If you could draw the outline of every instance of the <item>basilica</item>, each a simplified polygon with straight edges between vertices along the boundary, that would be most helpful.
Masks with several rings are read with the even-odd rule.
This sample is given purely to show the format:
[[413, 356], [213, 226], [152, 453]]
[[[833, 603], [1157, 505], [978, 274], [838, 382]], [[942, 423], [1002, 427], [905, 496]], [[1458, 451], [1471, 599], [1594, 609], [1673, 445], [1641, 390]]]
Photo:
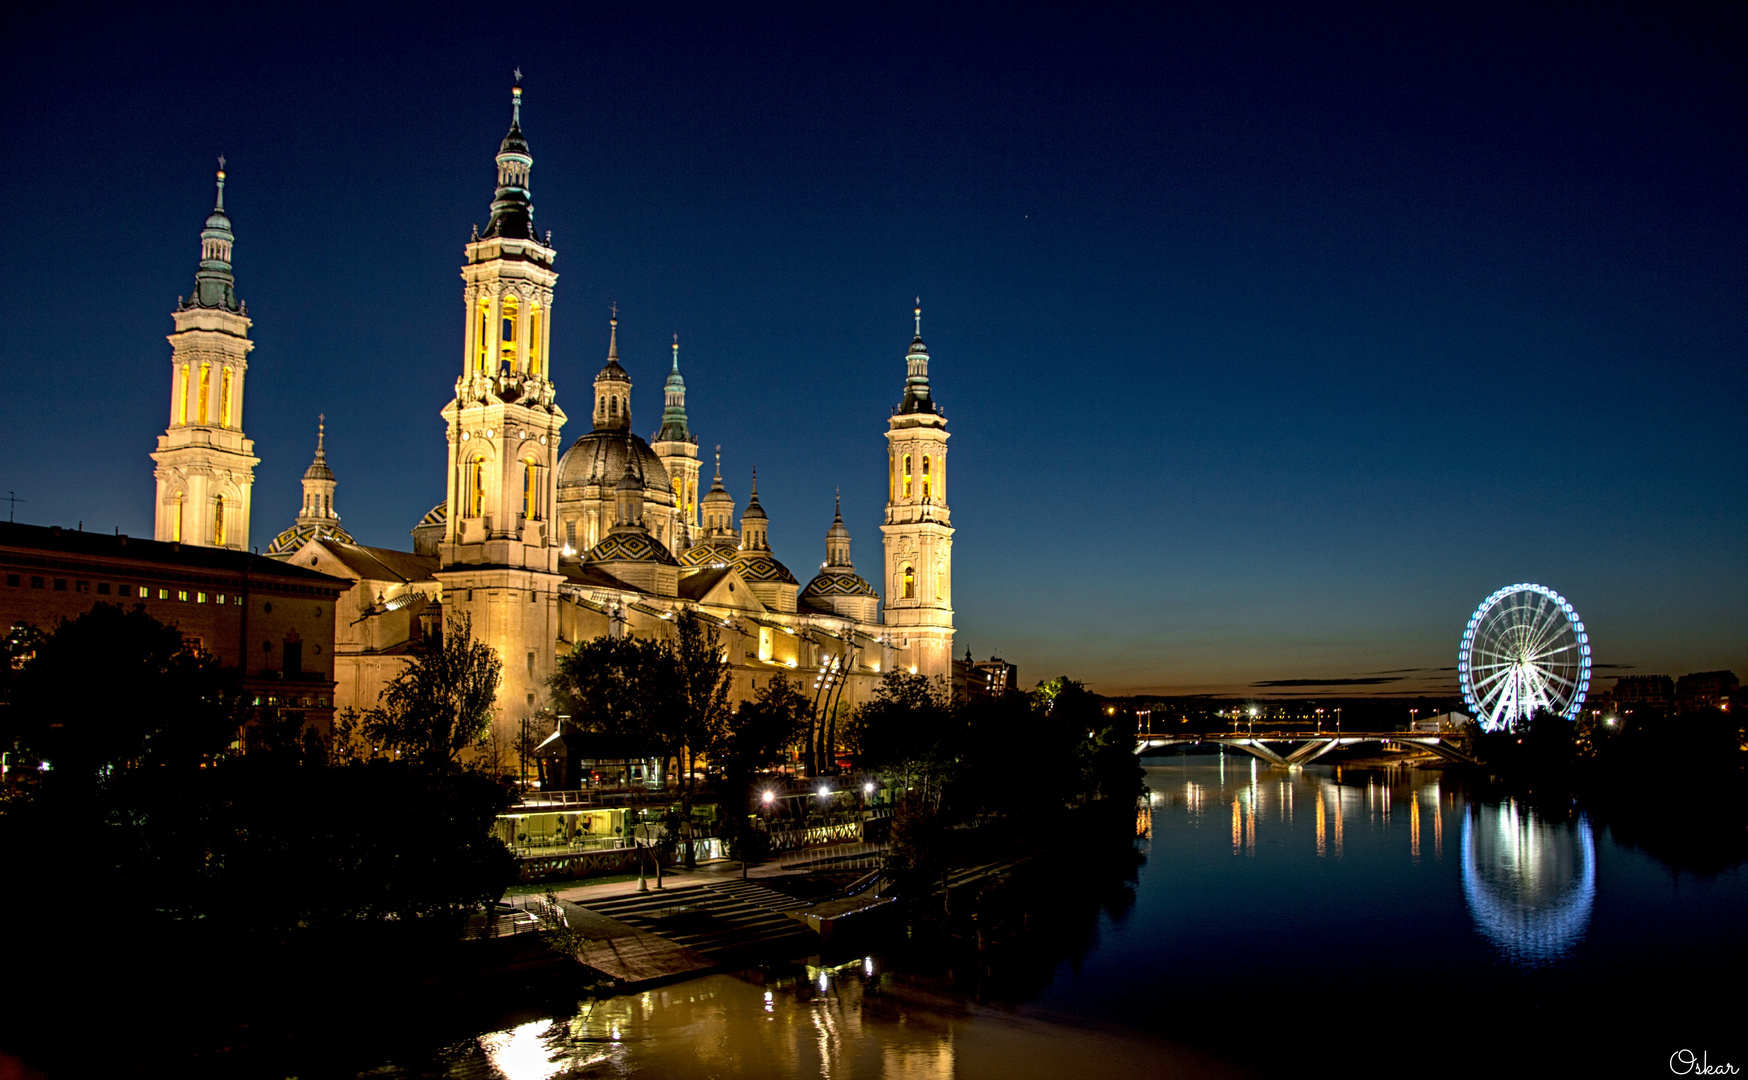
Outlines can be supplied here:
[[[497, 182], [488, 224], [467, 242], [461, 274], [461, 347], [454, 396], [443, 408], [445, 498], [411, 528], [411, 551], [361, 546], [342, 527], [320, 424], [297, 516], [267, 547], [268, 556], [348, 583], [333, 609], [334, 708], [370, 708], [419, 643], [462, 613], [503, 662], [495, 730], [507, 740], [523, 721], [548, 717], [547, 687], [558, 660], [574, 643], [605, 635], [671, 638], [677, 619], [698, 619], [717, 627], [734, 669], [733, 696], [742, 701], [780, 674], [809, 690], [835, 684], [846, 706], [868, 699], [881, 672], [900, 668], [948, 680], [952, 675], [951, 529], [946, 489], [947, 422], [932, 396], [919, 305], [901, 395], [886, 424], [888, 496], [882, 528], [883, 562], [877, 585], [858, 573], [840, 511], [825, 530], [822, 568], [804, 587], [769, 545], [769, 518], [759, 502], [756, 473], [740, 510], [722, 475], [718, 444], [706, 488], [698, 437], [689, 424], [677, 339], [664, 384], [659, 425], [647, 441], [633, 426], [633, 379], [617, 353], [617, 310], [608, 321], [605, 361], [593, 379], [587, 432], [565, 444], [566, 420], [551, 367], [557, 250], [534, 227], [530, 185], [533, 156], [520, 124], [521, 86], [512, 89], [512, 122], [496, 156]], [[251, 321], [233, 286], [231, 222], [224, 209], [221, 168], [218, 201], [203, 230], [195, 292], [173, 312], [170, 423], [156, 450], [156, 537], [160, 540], [249, 551], [254, 449], [241, 428]]]

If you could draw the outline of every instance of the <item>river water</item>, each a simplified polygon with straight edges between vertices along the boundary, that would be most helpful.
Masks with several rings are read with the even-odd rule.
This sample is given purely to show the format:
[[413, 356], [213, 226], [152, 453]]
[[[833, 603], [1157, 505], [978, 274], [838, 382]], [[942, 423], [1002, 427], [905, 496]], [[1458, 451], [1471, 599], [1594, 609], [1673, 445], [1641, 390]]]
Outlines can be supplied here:
[[785, 972], [718, 975], [642, 993], [546, 1010], [482, 1033], [466, 1033], [359, 1075], [504, 1078], [661, 1077], [997, 1078], [1276, 1075], [1372, 1065], [1388, 1071], [1668, 1075], [1669, 1056], [1683, 1050], [1748, 1069], [1734, 979], [1747, 958], [1748, 872], [1741, 865], [1701, 876], [1669, 868], [1573, 810], [1539, 808], [1508, 796], [1476, 796], [1436, 771], [1313, 766], [1287, 773], [1243, 757], [1156, 758], [1146, 772], [1150, 806], [1140, 868], [1105, 881], [1082, 881], [1073, 865], [1059, 869], [1071, 911], [1002, 946], [1008, 962], [963, 966], [903, 948]]

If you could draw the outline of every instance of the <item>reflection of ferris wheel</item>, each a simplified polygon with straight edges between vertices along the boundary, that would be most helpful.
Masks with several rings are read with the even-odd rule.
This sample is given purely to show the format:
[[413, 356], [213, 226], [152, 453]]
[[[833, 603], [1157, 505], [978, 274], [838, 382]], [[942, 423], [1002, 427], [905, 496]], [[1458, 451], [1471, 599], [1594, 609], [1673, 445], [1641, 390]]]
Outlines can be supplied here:
[[1591, 650], [1584, 625], [1570, 603], [1552, 589], [1525, 582], [1500, 589], [1485, 599], [1470, 619], [1461, 644], [1458, 668], [1460, 684], [1466, 703], [1484, 730], [1495, 731], [1526, 720], [1537, 711], [1574, 719], [1582, 705], [1591, 675]]

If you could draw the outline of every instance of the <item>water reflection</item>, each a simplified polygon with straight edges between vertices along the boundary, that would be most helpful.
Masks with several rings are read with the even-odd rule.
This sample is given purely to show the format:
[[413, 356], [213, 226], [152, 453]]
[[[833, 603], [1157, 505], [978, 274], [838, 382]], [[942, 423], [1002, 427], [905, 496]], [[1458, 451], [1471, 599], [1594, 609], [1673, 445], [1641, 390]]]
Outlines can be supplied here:
[[1461, 842], [1463, 893], [1477, 928], [1515, 964], [1532, 967], [1547, 964], [1567, 954], [1585, 934], [1595, 901], [1595, 844], [1590, 824], [1582, 815], [1573, 824], [1549, 822], [1513, 799], [1497, 804], [1474, 804], [1464, 818]]

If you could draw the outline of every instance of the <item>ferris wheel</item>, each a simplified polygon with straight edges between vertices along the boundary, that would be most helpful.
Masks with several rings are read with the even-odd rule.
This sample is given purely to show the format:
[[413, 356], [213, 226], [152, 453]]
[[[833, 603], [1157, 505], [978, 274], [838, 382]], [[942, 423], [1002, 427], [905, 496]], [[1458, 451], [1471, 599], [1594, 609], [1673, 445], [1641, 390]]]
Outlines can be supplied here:
[[1571, 604], [1564, 597], [1542, 585], [1523, 583], [1501, 588], [1485, 599], [1469, 620], [1459, 651], [1459, 679], [1465, 702], [1484, 730], [1494, 732], [1524, 721], [1537, 711], [1575, 719], [1588, 690], [1592, 664], [1588, 633]]

